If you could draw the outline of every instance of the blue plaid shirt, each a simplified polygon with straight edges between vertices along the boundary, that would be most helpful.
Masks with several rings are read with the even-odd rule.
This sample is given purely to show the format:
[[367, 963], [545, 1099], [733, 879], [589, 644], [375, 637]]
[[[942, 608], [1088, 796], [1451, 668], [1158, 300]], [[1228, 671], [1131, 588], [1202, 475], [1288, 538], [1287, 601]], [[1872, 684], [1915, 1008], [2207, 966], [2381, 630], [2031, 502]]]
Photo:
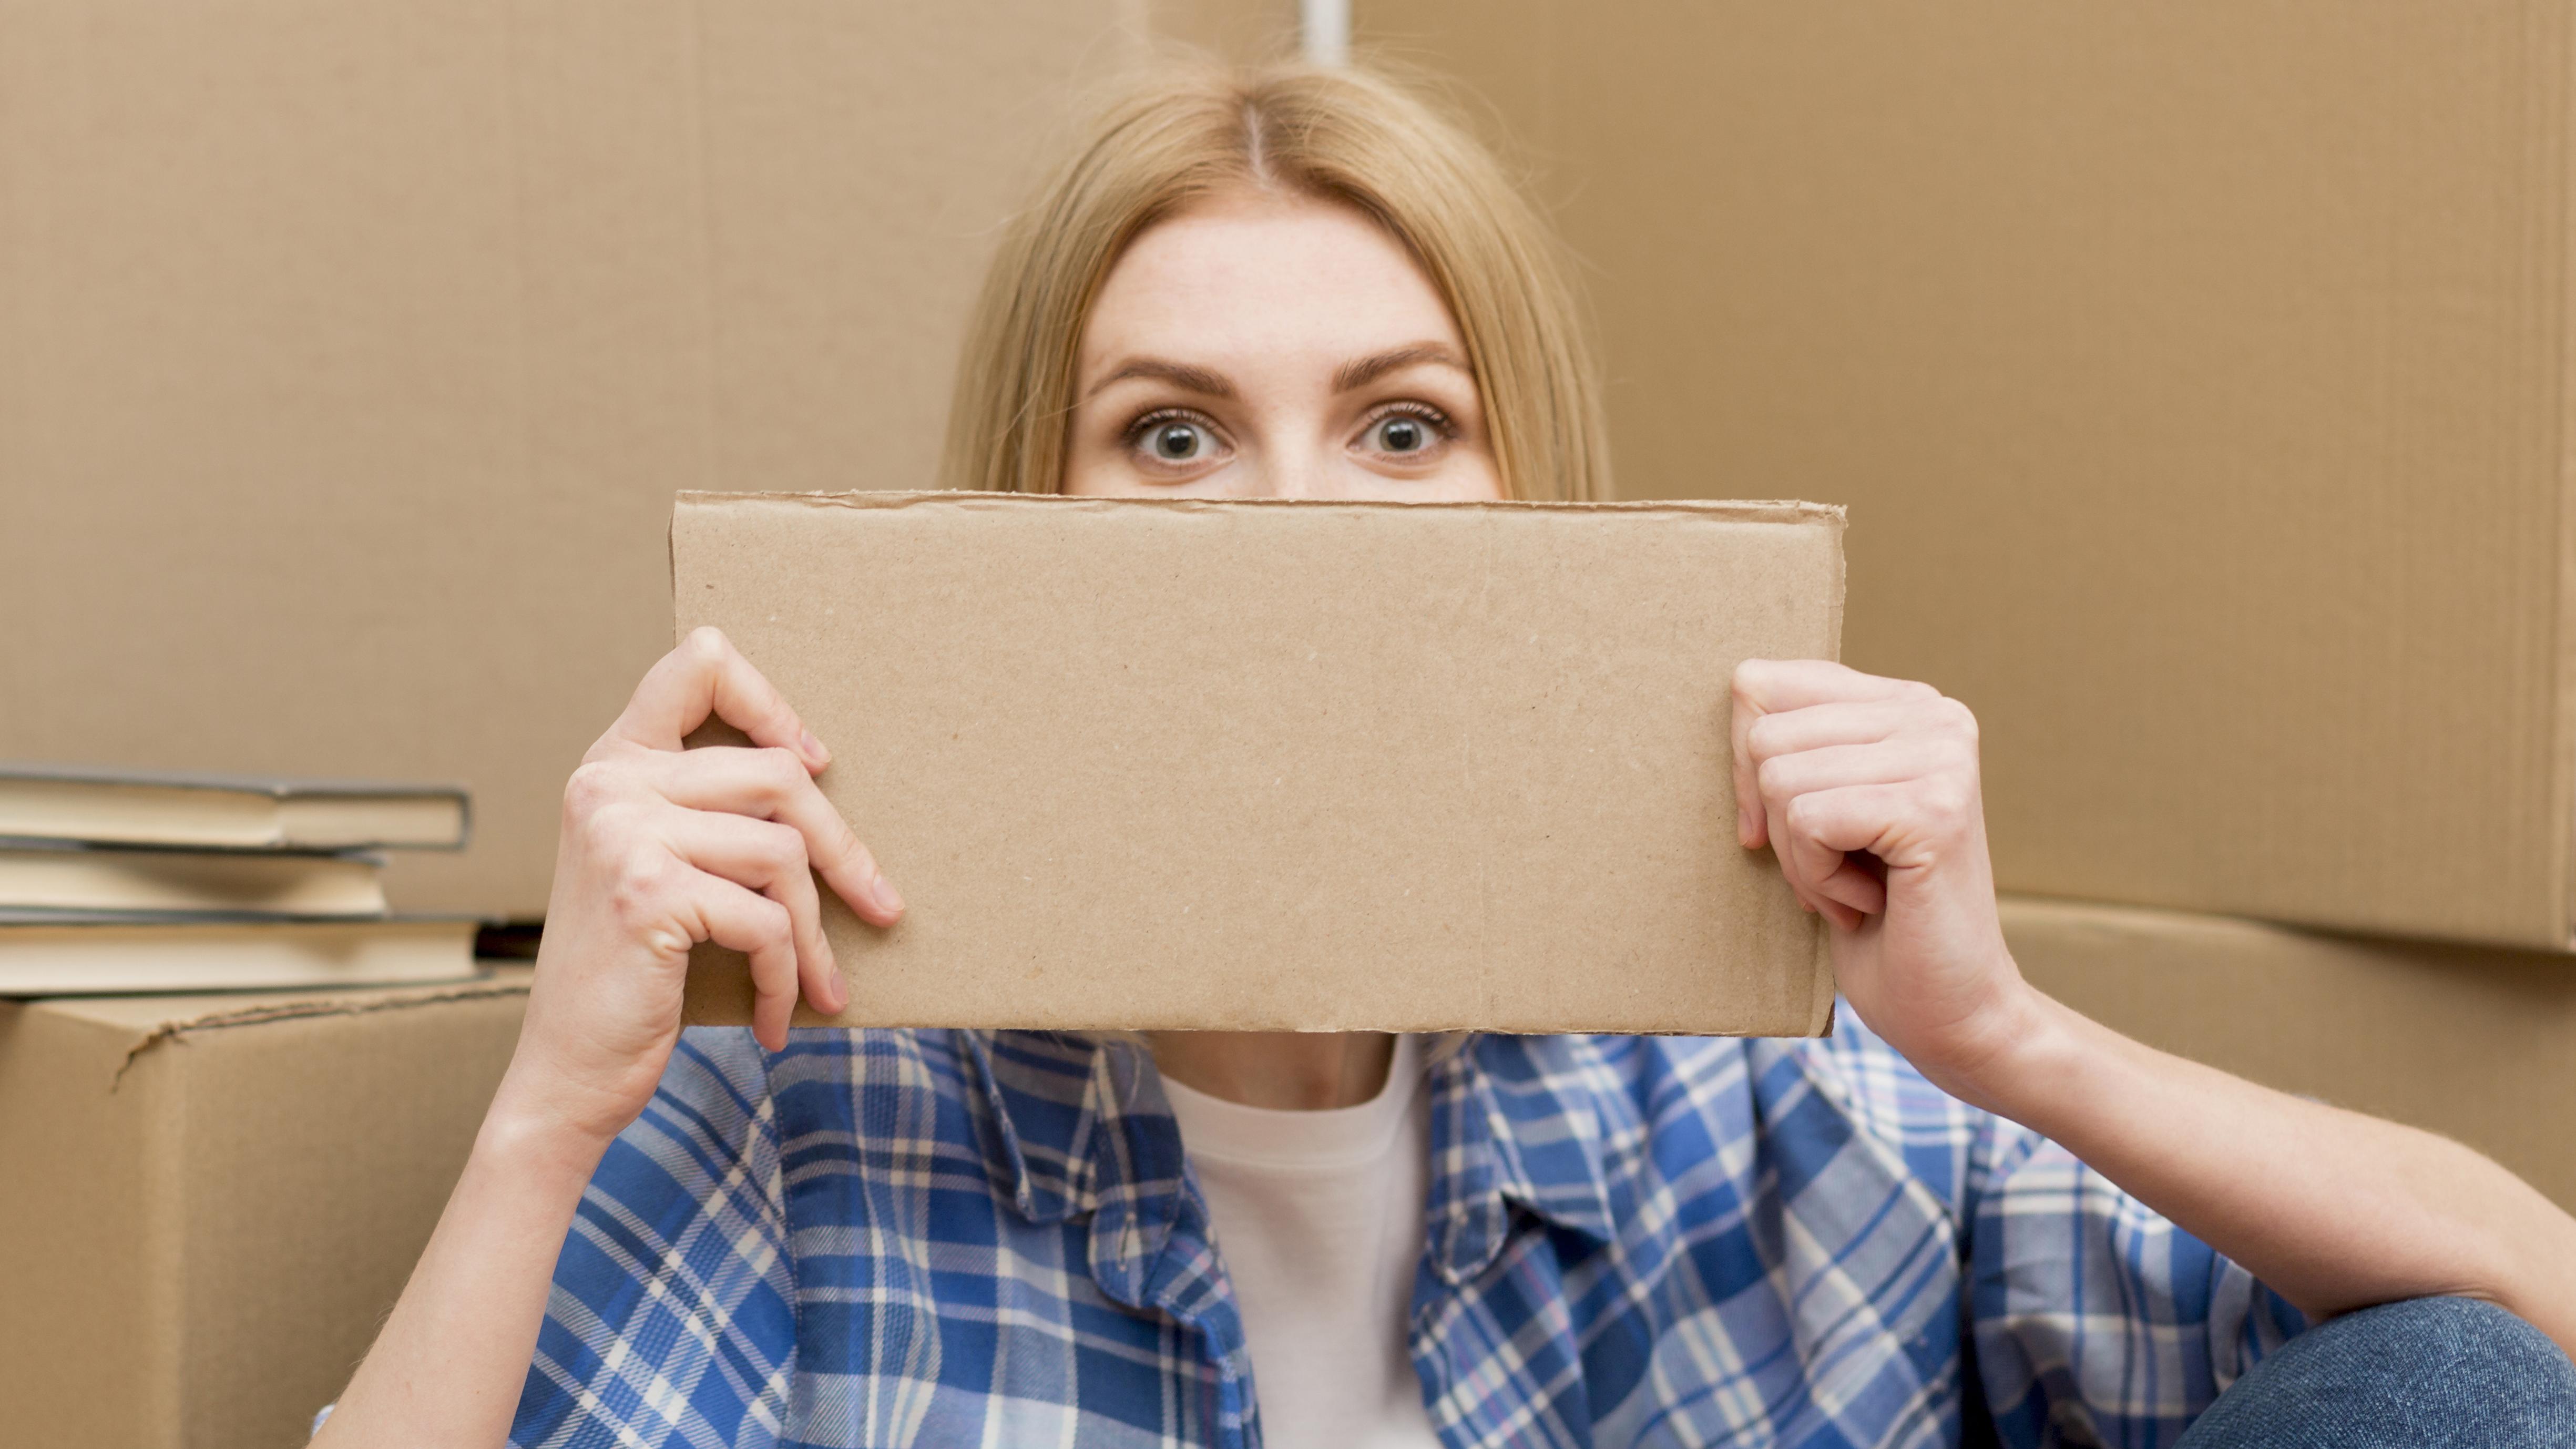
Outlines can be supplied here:
[[[2295, 1308], [2044, 1139], [1942, 1094], [1846, 1012], [1838, 1036], [1822, 1041], [1481, 1036], [1430, 1069], [1433, 1171], [1408, 1338], [1432, 1420], [1448, 1445], [2167, 1445], [2228, 1384], [2303, 1323]], [[1129, 1045], [1028, 1033], [802, 1031], [771, 1055], [739, 1029], [686, 1032], [657, 1098], [603, 1160], [566, 1242], [512, 1438], [518, 1446], [1258, 1445], [1257, 1382], [1220, 1254], [1149, 1058]]]

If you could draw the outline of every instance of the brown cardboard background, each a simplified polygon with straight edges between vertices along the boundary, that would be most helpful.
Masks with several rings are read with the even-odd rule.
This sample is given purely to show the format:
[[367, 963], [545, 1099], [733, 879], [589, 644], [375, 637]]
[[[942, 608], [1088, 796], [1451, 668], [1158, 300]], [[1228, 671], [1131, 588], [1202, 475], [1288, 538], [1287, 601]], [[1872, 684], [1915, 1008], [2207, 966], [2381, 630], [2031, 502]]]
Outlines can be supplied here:
[[1192, 47], [1227, 60], [1257, 62], [1296, 56], [1299, 39], [1299, 7], [1295, 0], [1145, 0], [1150, 26], [1157, 37]]
[[664, 537], [670, 494], [683, 487], [920, 487], [935, 461], [957, 335], [995, 223], [1031, 178], [1032, 152], [1080, 86], [1131, 56], [1145, 22], [1137, 0], [978, 0], [930, 5], [462, 0], [238, 0], [187, 7], [128, 0], [8, 0], [0, 5], [0, 617], [0, 756], [467, 783], [476, 793], [478, 838], [466, 854], [398, 857], [388, 883], [399, 906], [529, 916], [543, 911], [562, 780], [667, 641]]
[[[827, 899], [825, 921], [853, 995], [842, 1024], [1121, 1028], [1633, 1030], [1799, 1035], [1826, 1029], [1832, 992], [1817, 920], [1800, 910], [1769, 856], [1736, 844], [1728, 748], [1729, 679], [1741, 658], [1832, 656], [1841, 604], [1840, 514], [1808, 505], [1493, 505], [1077, 499], [980, 494], [684, 496], [673, 514], [672, 564], [678, 627], [721, 626], [836, 753], [819, 783], [907, 898], [907, 919], [880, 933]], [[746, 968], [710, 953], [692, 978], [692, 1020], [747, 1020]]]
[[1516, 140], [1589, 272], [1605, 338], [1616, 463], [1624, 496], [1771, 490], [1851, 505], [1850, 663], [1930, 680], [1979, 709], [1996, 867], [2007, 889], [2564, 948], [2569, 939], [2570, 695], [2568, 436], [2570, 5], [2561, 0], [2424, 7], [2395, 0], [2204, 1], [2106, 9], [2014, 0], [1954, 4], [1557, 6], [1525, 0], [1359, 0], [1358, 32], [1479, 87]]
[[2027, 978], [2059, 1000], [2139, 1040], [2272, 1086], [2448, 1135], [2496, 1158], [2564, 1207], [2576, 1212], [2576, 977], [2561, 956], [2314, 933], [2231, 919], [2030, 898], [2006, 898], [2002, 912], [2008, 943]]
[[312, 1414], [338, 1394], [406, 1280], [445, 1202], [516, 1040], [528, 972], [504, 969], [479, 986], [0, 1003], [0, 1341], [0, 1392], [7, 1442], [233, 1449], [303, 1443]]

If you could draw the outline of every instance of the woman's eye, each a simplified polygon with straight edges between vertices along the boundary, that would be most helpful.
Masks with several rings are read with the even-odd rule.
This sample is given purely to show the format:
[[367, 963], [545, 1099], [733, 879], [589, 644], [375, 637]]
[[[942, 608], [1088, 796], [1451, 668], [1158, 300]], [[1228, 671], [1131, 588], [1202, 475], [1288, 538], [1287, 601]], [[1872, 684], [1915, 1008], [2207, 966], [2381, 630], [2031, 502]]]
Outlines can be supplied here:
[[1387, 451], [1397, 453], [1409, 453], [1428, 445], [1427, 430], [1419, 420], [1406, 417], [1386, 419], [1377, 425], [1380, 445]]
[[1373, 451], [1399, 458], [1418, 456], [1432, 450], [1446, 435], [1434, 419], [1412, 412], [1397, 412], [1381, 417], [1366, 428], [1362, 436], [1364, 445]]
[[1219, 451], [1217, 442], [1204, 424], [1185, 418], [1166, 418], [1149, 421], [1138, 430], [1137, 443], [1157, 462], [1168, 464], [1185, 464], [1204, 460]]

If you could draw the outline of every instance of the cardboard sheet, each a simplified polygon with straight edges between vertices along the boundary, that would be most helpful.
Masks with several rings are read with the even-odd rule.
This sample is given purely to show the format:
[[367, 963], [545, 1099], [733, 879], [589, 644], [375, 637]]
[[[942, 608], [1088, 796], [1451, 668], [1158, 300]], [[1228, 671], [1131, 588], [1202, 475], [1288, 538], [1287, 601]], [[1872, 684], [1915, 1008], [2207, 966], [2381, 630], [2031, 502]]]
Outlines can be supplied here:
[[[1737, 846], [1726, 733], [1731, 669], [1744, 657], [1832, 657], [1839, 643], [1841, 510], [1804, 504], [1440, 505], [1077, 500], [972, 494], [682, 495], [672, 521], [677, 626], [719, 625], [783, 691], [837, 756], [821, 783], [909, 900], [907, 920], [881, 933], [829, 902], [828, 925], [854, 996], [842, 1024], [1125, 1028], [1574, 1030], [1799, 1035], [1828, 1030], [1832, 987], [1818, 923], [1797, 906], [1769, 854]], [[751, 998], [741, 958], [703, 949], [689, 991], [692, 1020], [743, 1021]]]

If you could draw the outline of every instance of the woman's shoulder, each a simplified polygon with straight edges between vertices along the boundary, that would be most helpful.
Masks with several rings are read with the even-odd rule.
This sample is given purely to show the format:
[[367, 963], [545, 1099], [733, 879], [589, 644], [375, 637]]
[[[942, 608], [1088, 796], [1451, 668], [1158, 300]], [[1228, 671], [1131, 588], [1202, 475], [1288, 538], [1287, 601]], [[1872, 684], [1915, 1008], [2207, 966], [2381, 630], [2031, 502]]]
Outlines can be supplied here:
[[1736, 1093], [1781, 1106], [1809, 1094], [1820, 1094], [1850, 1112], [1893, 1127], [1953, 1121], [1964, 1105], [1934, 1086], [1897, 1051], [1838, 1002], [1830, 1036], [1815, 1038], [1764, 1038], [1604, 1035], [1517, 1039], [1532, 1044], [1527, 1066], [1505, 1067], [1507, 1076], [1545, 1076], [1553, 1085], [1621, 1096], [1641, 1106], [1678, 1099], [1707, 1100]]
[[785, 1049], [771, 1053], [744, 1027], [691, 1027], [682, 1032], [653, 1100], [620, 1141], [658, 1159], [698, 1157], [740, 1160], [789, 1138], [822, 1146], [836, 1135], [855, 1136], [862, 1122], [956, 1122], [971, 1113], [973, 1064], [956, 1032], [918, 1029], [801, 1029], [790, 1032]]
[[1857, 1145], [1874, 1155], [1892, 1157], [1946, 1198], [1955, 1198], [2008, 1125], [1942, 1091], [1839, 1002], [1831, 1036], [1817, 1039], [1614, 1036], [1557, 1037], [1544, 1074], [1562, 1097], [1587, 1101], [1602, 1118], [1604, 1139], [1615, 1140], [1624, 1128], [1647, 1140], [1678, 1135], [1715, 1142], [1744, 1141], [1772, 1157], [1813, 1158]]
[[773, 1053], [759, 1044], [748, 1027], [690, 1027], [683, 1031], [661, 1085], [664, 1096], [730, 1112], [789, 1111], [812, 1104], [799, 1099], [838, 1095], [849, 1090], [958, 1098], [973, 1088], [971, 1054], [955, 1030], [914, 1028], [816, 1028], [791, 1030], [784, 1049]]

